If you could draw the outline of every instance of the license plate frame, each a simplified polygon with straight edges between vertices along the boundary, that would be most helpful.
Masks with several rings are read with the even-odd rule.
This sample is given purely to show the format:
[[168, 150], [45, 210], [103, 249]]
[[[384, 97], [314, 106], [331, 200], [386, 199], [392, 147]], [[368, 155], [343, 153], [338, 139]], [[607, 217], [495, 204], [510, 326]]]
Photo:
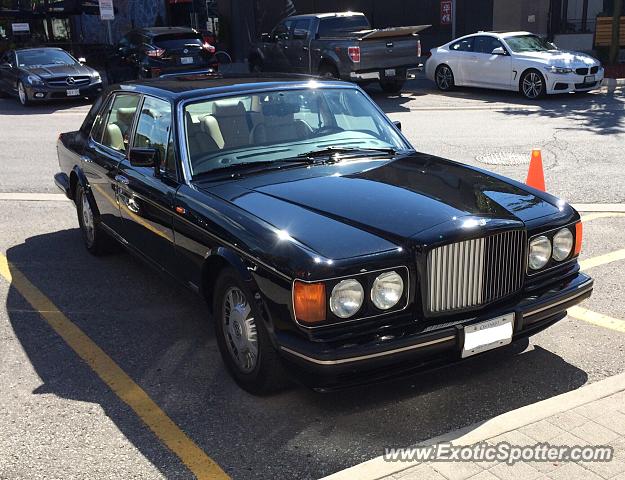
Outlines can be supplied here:
[[80, 96], [80, 89], [67, 89], [66, 91], [66, 95], [69, 97], [72, 96]]
[[384, 76], [387, 77], [394, 77], [397, 75], [396, 70], [395, 68], [384, 69]]
[[588, 75], [584, 77], [584, 83], [593, 83], [597, 80], [596, 79], [595, 75]]
[[464, 327], [464, 339], [462, 349], [462, 358], [464, 358], [512, 343], [512, 337], [514, 330], [515, 313], [511, 312], [497, 317]]
[[194, 58], [192, 57], [180, 57], [180, 63], [183, 65], [193, 64], [194, 62]]

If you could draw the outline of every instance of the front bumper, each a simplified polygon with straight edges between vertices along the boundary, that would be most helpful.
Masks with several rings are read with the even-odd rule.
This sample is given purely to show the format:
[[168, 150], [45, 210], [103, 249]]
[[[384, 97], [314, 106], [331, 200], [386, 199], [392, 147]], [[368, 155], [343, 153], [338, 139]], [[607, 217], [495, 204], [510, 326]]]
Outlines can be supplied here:
[[[59, 100], [66, 99], [74, 99], [88, 97], [94, 97], [98, 95], [102, 92], [103, 88], [102, 81], [80, 87], [69, 85], [65, 87], [61, 87], [51, 86], [46, 84], [34, 86], [30, 85], [24, 86], [29, 100], [34, 101]], [[72, 95], [68, 95], [69, 90], [78, 90], [78, 94]]]
[[[547, 87], [547, 93], [550, 94], [577, 92], [586, 92], [600, 87], [604, 77], [604, 71], [601, 67], [596, 74], [580, 75], [574, 73], [566, 74], [559, 74], [547, 73], [545, 76]], [[589, 77], [595, 77], [592, 81]]]
[[514, 326], [513, 341], [528, 337], [555, 323], [566, 315], [566, 309], [589, 297], [593, 288], [593, 280], [582, 272], [537, 295], [526, 296], [515, 303], [501, 306], [483, 312], [479, 315], [456, 322], [440, 325], [421, 328], [415, 321], [415, 327], [400, 335], [388, 335], [380, 336], [358, 343], [352, 340], [348, 345], [330, 346], [326, 343], [305, 341], [291, 337], [279, 338], [280, 349], [288, 367], [297, 372], [297, 378], [313, 388], [330, 389], [394, 377], [435, 366], [460, 360], [464, 337], [464, 327], [514, 312]]

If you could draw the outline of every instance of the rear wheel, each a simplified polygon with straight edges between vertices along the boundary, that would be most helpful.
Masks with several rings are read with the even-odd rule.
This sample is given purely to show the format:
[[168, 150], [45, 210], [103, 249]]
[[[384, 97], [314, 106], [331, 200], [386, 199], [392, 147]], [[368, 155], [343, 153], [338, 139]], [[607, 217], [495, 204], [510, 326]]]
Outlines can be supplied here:
[[438, 66], [435, 72], [435, 82], [438, 89], [442, 91], [448, 91], [453, 89], [455, 85], [453, 73], [451, 69], [448, 65], [443, 64]]
[[216, 281], [213, 304], [214, 327], [220, 352], [228, 370], [239, 386], [251, 393], [258, 395], [268, 394], [284, 389], [289, 383], [279, 357], [272, 345], [261, 314], [250, 291], [233, 269], [224, 269]]
[[520, 80], [520, 91], [523, 96], [531, 100], [537, 99], [545, 95], [546, 90], [546, 86], [544, 78], [541, 73], [536, 70], [529, 70], [524, 72]]
[[329, 79], [339, 79], [339, 74], [338, 70], [335, 66], [328, 64], [324, 64], [320, 66], [319, 71], [319, 75], [322, 77]]
[[402, 80], [386, 80], [380, 81], [380, 85], [383, 91], [387, 93], [400, 93], [405, 83], [405, 80], [401, 79]]
[[76, 192], [75, 199], [79, 224], [82, 234], [85, 246], [90, 253], [97, 256], [109, 253], [112, 249], [114, 240], [104, 232], [102, 230], [94, 213], [87, 194], [82, 186], [78, 185]]

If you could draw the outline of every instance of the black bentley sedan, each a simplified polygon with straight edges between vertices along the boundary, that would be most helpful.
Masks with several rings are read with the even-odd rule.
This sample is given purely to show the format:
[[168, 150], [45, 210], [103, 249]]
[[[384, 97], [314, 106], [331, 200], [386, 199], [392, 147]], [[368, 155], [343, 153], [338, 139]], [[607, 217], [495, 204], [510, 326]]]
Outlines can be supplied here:
[[579, 215], [570, 205], [550, 195], [487, 171], [416, 151], [393, 124], [357, 85], [298, 76], [258, 77], [186, 76], [114, 85], [95, 103], [79, 131], [61, 134], [57, 145], [60, 168], [54, 182], [75, 202], [86, 249], [95, 254], [102, 254], [115, 241], [205, 297], [211, 309], [218, 345], [227, 368], [242, 388], [254, 393], [274, 392], [291, 377], [316, 388], [329, 389], [395, 376], [465, 358], [530, 336], [564, 318], [567, 308], [589, 297], [594, 281], [580, 271], [578, 260], [583, 235]]
[[0, 93], [16, 96], [22, 105], [26, 106], [33, 102], [58, 99], [87, 98], [92, 100], [103, 91], [102, 81], [98, 72], [91, 68], [82, 64], [68, 53], [60, 48], [40, 47], [5, 51], [0, 60]]

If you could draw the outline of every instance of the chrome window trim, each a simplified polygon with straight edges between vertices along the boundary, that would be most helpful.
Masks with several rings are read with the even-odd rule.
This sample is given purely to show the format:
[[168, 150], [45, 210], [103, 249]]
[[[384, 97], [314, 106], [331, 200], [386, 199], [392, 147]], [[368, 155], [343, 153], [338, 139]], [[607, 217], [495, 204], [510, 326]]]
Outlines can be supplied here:
[[[314, 330], [324, 328], [329, 328], [350, 323], [356, 322], [398, 313], [407, 309], [410, 304], [410, 269], [405, 265], [377, 269], [364, 272], [360, 272], [350, 275], [339, 276], [316, 280], [307, 280], [296, 278], [292, 279], [291, 292], [291, 304], [293, 317], [299, 327], [309, 330]], [[392, 270], [406, 269], [406, 285], [405, 289], [406, 297], [406, 303], [402, 308], [390, 311], [385, 311], [378, 314], [364, 317], [352, 318], [345, 320], [340, 320], [327, 324], [314, 326], [301, 323], [297, 318], [294, 305], [294, 285], [296, 281], [309, 284], [316, 283], [325, 283], [338, 280], [353, 278], [360, 276], [375, 274], [379, 272], [394, 271]]]

